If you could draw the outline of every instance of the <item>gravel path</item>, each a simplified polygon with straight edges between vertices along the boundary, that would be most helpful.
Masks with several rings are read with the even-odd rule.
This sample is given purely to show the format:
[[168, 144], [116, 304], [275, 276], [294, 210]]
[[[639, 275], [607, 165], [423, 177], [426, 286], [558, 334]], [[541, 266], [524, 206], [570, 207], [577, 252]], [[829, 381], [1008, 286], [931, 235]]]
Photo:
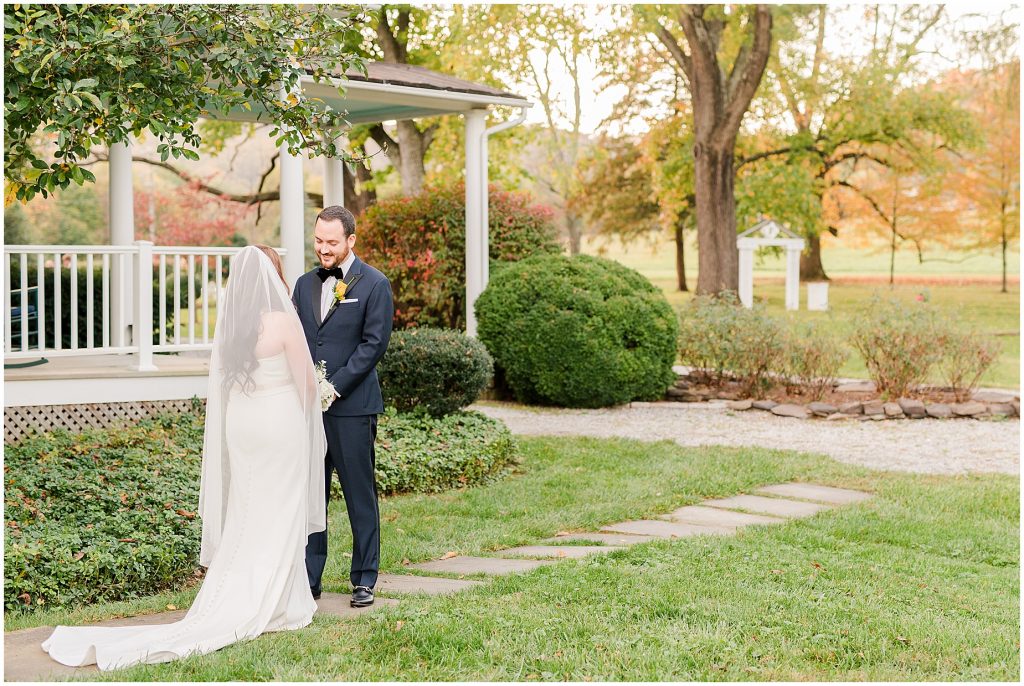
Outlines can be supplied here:
[[652, 441], [668, 439], [685, 446], [709, 445], [754, 446], [825, 454], [839, 461], [876, 469], [941, 474], [961, 474], [971, 472], [991, 472], [1019, 474], [1020, 422], [1016, 419], [1000, 421], [931, 419], [871, 421], [848, 420], [834, 421], [781, 418], [761, 411], [733, 412], [720, 403], [639, 403], [611, 409], [590, 410], [540, 409], [507, 403], [489, 402], [477, 404], [472, 408], [505, 422], [513, 433], [527, 435], [618, 437]]

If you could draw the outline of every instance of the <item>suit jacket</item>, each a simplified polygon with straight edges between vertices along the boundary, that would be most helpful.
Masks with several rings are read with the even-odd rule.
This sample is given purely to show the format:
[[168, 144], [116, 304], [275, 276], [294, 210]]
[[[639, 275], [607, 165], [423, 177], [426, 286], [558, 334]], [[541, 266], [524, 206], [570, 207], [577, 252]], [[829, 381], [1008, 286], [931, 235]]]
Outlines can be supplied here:
[[384, 406], [376, 369], [376, 365], [386, 351], [392, 331], [394, 310], [391, 286], [386, 276], [356, 257], [345, 279], [349, 285], [343, 302], [335, 302], [321, 322], [321, 295], [323, 284], [314, 269], [297, 279], [292, 295], [314, 364], [326, 362], [327, 377], [340, 395], [325, 413], [335, 416], [359, 416], [383, 413]]

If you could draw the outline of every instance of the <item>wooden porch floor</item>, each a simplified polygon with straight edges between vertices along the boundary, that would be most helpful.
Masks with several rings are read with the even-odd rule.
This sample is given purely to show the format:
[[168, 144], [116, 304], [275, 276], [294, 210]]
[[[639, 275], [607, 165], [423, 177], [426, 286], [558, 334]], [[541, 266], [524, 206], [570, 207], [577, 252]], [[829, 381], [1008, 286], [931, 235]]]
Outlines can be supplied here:
[[[137, 355], [131, 354], [105, 355], [88, 355], [46, 358], [48, 362], [35, 366], [4, 369], [4, 382], [23, 381], [84, 379], [131, 378], [208, 375], [209, 370], [209, 351], [172, 354], [155, 354], [154, 361], [157, 371], [141, 372], [137, 370]], [[32, 360], [9, 360], [7, 364], [19, 364]]]

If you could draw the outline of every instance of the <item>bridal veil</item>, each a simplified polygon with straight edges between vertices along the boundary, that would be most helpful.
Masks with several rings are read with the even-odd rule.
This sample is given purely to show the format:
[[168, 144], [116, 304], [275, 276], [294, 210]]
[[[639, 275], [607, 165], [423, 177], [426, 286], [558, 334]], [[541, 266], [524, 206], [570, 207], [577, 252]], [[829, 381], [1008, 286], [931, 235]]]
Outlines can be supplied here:
[[[270, 338], [283, 343], [305, 421], [301, 444], [294, 445], [293, 458], [308, 463], [308, 477], [305, 481], [306, 534], [326, 530], [326, 506], [324, 492], [324, 461], [326, 446], [320, 401], [311, 360], [301, 325], [286, 287], [269, 257], [257, 248], [250, 245], [231, 258], [227, 286], [219, 301], [210, 367], [199, 505], [202, 528], [200, 564], [208, 568], [221, 542], [231, 473], [226, 430], [227, 405], [233, 394], [255, 392], [253, 373], [259, 363], [258, 346]], [[275, 503], [266, 503], [266, 507], [273, 508]]]

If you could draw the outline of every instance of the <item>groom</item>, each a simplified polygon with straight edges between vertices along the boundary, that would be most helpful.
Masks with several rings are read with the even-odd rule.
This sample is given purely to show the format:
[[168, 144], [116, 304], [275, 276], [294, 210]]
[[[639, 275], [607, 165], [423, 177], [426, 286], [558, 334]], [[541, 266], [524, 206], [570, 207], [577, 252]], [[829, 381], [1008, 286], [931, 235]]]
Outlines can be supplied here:
[[[338, 395], [323, 416], [327, 441], [325, 497], [329, 499], [332, 468], [338, 471], [351, 526], [353, 543], [350, 578], [354, 590], [351, 601], [353, 608], [373, 605], [379, 565], [379, 514], [374, 473], [377, 415], [383, 411], [383, 401], [375, 367], [387, 349], [393, 324], [393, 301], [390, 283], [382, 273], [361, 261], [352, 251], [356, 242], [354, 215], [338, 205], [326, 207], [317, 217], [315, 228], [315, 251], [321, 267], [301, 276], [294, 286], [293, 297], [314, 363], [326, 361], [327, 377]], [[322, 576], [327, 558], [327, 531], [309, 534], [306, 550], [306, 567], [313, 598], [320, 598]]]

